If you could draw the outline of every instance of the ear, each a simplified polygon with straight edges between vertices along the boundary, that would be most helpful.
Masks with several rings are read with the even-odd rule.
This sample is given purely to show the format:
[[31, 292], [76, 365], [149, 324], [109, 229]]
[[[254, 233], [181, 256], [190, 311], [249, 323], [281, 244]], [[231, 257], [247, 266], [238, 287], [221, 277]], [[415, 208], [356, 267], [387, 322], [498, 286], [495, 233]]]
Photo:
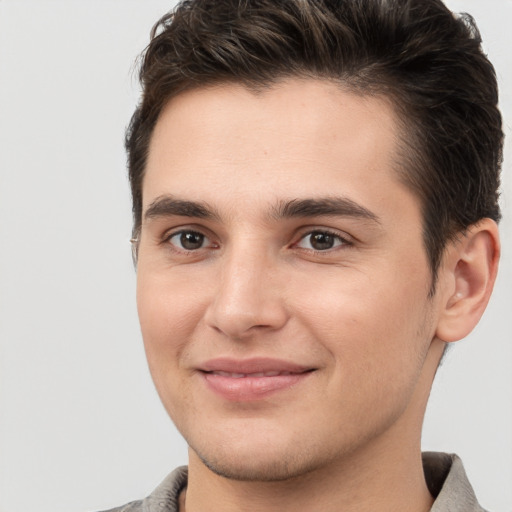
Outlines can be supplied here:
[[478, 223], [469, 227], [467, 231], [461, 234], [458, 240], [449, 244], [445, 251], [439, 274], [439, 284], [442, 288], [441, 293], [440, 314], [436, 332], [436, 336], [443, 341], [450, 342], [460, 340], [470, 333], [479, 321], [488, 303], [494, 284], [497, 272], [500, 252], [500, 246], [498, 229], [496, 224], [493, 220], [485, 218]]

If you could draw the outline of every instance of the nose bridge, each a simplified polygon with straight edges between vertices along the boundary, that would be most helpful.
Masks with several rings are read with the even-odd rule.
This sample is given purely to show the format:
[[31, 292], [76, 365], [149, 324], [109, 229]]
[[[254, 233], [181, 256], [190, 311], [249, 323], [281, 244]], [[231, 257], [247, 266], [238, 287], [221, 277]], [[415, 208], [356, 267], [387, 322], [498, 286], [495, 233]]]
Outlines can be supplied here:
[[243, 243], [233, 244], [220, 259], [220, 268], [216, 293], [208, 309], [206, 317], [207, 323], [219, 331], [232, 338], [242, 338], [252, 332], [257, 328], [277, 329], [286, 323], [286, 313], [279, 286], [277, 276], [279, 272], [277, 259], [259, 240], [247, 240]]

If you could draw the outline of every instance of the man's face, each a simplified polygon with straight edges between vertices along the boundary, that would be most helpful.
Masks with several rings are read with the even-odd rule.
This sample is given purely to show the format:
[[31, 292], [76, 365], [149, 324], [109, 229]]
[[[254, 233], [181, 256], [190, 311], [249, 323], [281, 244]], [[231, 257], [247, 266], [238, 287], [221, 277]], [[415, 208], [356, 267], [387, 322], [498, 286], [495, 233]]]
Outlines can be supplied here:
[[236, 84], [187, 92], [173, 99], [162, 112], [151, 141], [143, 198], [144, 205], [138, 264], [138, 309], [150, 370], [164, 405], [196, 456], [217, 472], [238, 479], [282, 479], [332, 464], [379, 443], [391, 443], [412, 419], [421, 423], [417, 384], [424, 379], [426, 356], [435, 333], [436, 299], [428, 299], [431, 277], [422, 241], [422, 221], [418, 201], [397, 178], [397, 128], [392, 107], [383, 99], [353, 95], [327, 82], [296, 79], [255, 94]]

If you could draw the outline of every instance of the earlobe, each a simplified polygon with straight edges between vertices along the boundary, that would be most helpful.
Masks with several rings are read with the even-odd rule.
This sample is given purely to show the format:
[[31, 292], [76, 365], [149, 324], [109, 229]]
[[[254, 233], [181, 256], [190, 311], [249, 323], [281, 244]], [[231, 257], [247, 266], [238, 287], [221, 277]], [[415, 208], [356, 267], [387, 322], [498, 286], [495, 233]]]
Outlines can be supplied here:
[[500, 250], [499, 235], [497, 225], [493, 220], [486, 218], [471, 227], [456, 241], [450, 244], [447, 248], [440, 272], [440, 276], [444, 282], [444, 294], [441, 298], [441, 310], [436, 335], [440, 339], [447, 342], [460, 340], [470, 333], [479, 321], [488, 303], [494, 284], [497, 272]]

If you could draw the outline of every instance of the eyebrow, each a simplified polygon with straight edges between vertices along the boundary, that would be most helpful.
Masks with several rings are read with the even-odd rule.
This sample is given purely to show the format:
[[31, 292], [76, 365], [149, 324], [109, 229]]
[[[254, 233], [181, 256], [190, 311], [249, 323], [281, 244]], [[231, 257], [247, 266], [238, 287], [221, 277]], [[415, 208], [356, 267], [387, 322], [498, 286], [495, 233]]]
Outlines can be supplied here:
[[220, 216], [215, 210], [205, 203], [193, 202], [195, 201], [182, 200], [169, 195], [165, 195], [157, 198], [149, 205], [145, 212], [144, 217], [145, 220], [155, 218], [169, 216], [175, 216], [192, 217], [204, 219], [220, 220]]
[[365, 207], [346, 197], [326, 197], [324, 198], [300, 199], [295, 199], [279, 203], [272, 213], [272, 217], [277, 218], [299, 218], [321, 216], [336, 216], [353, 217], [372, 221], [380, 224], [380, 220], [377, 215]]
[[[271, 209], [270, 217], [277, 220], [283, 218], [302, 218], [324, 216], [336, 216], [353, 217], [371, 221], [381, 224], [378, 216], [363, 206], [346, 197], [325, 197], [323, 198], [316, 198], [294, 199], [286, 201], [281, 201]], [[145, 209], [144, 220], [161, 217], [172, 216], [179, 216], [220, 221], [221, 217], [217, 211], [206, 203], [179, 199], [170, 195], [165, 195], [157, 198]]]

